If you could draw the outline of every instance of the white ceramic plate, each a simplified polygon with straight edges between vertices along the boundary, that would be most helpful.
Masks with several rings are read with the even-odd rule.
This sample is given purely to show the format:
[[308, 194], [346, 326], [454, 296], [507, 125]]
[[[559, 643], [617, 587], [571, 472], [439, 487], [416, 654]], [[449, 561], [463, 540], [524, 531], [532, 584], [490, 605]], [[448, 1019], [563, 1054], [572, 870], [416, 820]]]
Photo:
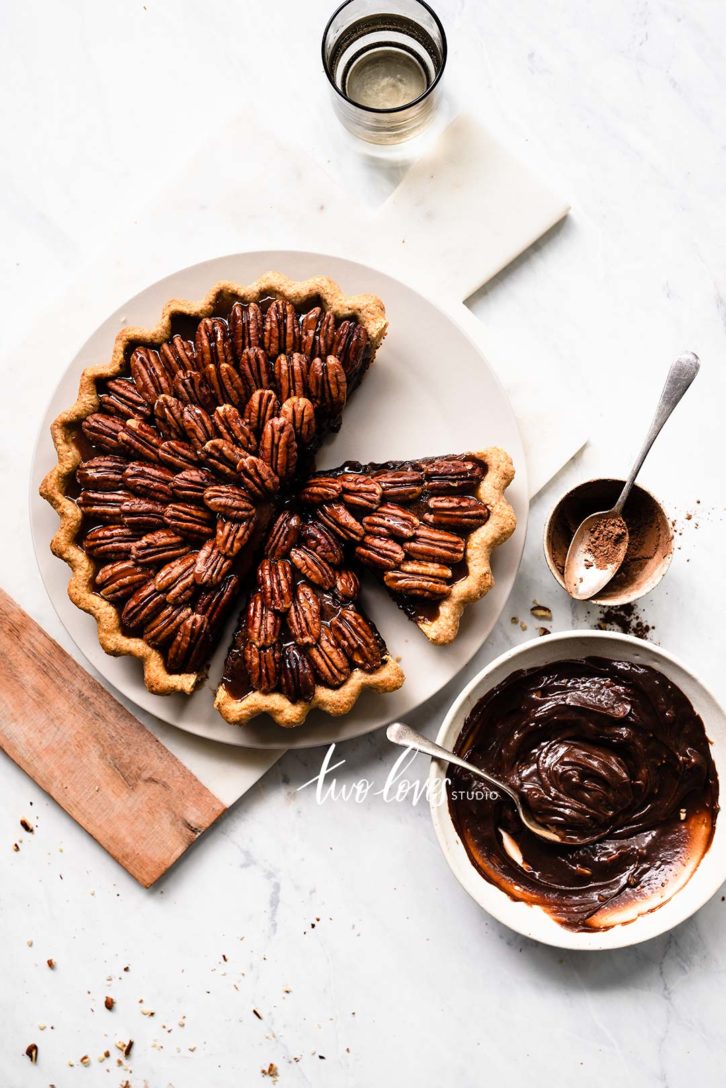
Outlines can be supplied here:
[[[722, 817], [717, 820], [713, 842], [690, 880], [663, 905], [631, 922], [604, 931], [589, 933], [572, 932], [559, 925], [541, 908], [514, 900], [481, 876], [472, 864], [451, 820], [448, 804], [444, 802], [431, 808], [436, 834], [447, 861], [460, 883], [487, 912], [510, 928], [526, 936], [557, 947], [587, 950], [611, 949], [636, 944], [662, 934], [689, 917], [717, 892], [726, 878], [726, 823]], [[658, 647], [630, 636], [598, 631], [572, 631], [528, 642], [502, 655], [480, 672], [460, 694], [448, 712], [437, 738], [438, 743], [449, 749], [453, 748], [469, 712], [482, 696], [516, 670], [540, 666], [558, 660], [599, 656], [635, 662], [657, 668], [683, 691], [703, 720], [720, 782], [726, 782], [726, 715], [716, 699], [686, 666]], [[442, 786], [445, 770], [437, 761], [432, 761], [430, 775], [432, 803]]]
[[[444, 311], [404, 284], [374, 269], [338, 258], [303, 252], [273, 251], [229, 256], [192, 266], [163, 279], [126, 302], [93, 333], [61, 377], [40, 430], [32, 471], [31, 516], [34, 544], [43, 581], [58, 615], [80, 650], [108, 682], [143, 709], [184, 730], [222, 742], [253, 748], [309, 747], [359, 736], [405, 715], [439, 690], [468, 662], [490, 632], [500, 614], [514, 582], [524, 542], [528, 507], [524, 452], [514, 415], [504, 390], [478, 348]], [[122, 324], [155, 326], [165, 302], [172, 297], [199, 299], [221, 278], [247, 284], [271, 269], [297, 279], [325, 273], [336, 279], [347, 293], [372, 292], [383, 297], [391, 327], [376, 360], [346, 411], [343, 429], [319, 452], [318, 463], [322, 469], [348, 459], [381, 461], [501, 445], [511, 454], [518, 476], [507, 493], [519, 520], [515, 535], [495, 553], [493, 566], [496, 584], [488, 596], [467, 610], [458, 638], [450, 647], [433, 647], [378, 588], [366, 589], [365, 603], [394, 655], [400, 656], [407, 679], [402, 689], [390, 695], [366, 693], [347, 716], [336, 719], [315, 711], [299, 729], [284, 730], [264, 715], [241, 728], [226, 724], [213, 707], [213, 696], [236, 617], [213, 660], [208, 681], [193, 696], [156, 696], [146, 691], [136, 659], [107, 657], [97, 642], [95, 621], [75, 607], [67, 597], [68, 567], [50, 553], [49, 542], [58, 525], [55, 511], [37, 495], [38, 484], [55, 460], [48, 427], [53, 417], [74, 401], [82, 368], [109, 358], [114, 338]]]

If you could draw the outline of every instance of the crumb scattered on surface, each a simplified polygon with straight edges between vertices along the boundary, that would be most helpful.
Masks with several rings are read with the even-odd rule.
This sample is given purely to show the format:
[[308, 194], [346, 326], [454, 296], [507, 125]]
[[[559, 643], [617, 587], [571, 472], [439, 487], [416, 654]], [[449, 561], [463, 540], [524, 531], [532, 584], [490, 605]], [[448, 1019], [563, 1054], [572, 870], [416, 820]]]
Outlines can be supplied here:
[[115, 1000], [112, 996], [108, 995], [104, 998], [104, 1007], [110, 1011], [114, 1008], [115, 1004]]
[[32, 1064], [36, 1064], [38, 1059], [38, 1047], [36, 1043], [30, 1043], [26, 1048], [25, 1053], [27, 1057], [28, 1057]]
[[35, 829], [25, 817], [22, 817], [19, 822], [22, 828], [28, 833], [33, 834]]
[[552, 611], [550, 607], [534, 601], [532, 607], [530, 608], [530, 612], [533, 617], [547, 622], [551, 622], [553, 618]]
[[268, 1077], [275, 1083], [277, 1083], [279, 1076], [279, 1072], [278, 1068], [274, 1062], [270, 1062], [267, 1068], [263, 1068], [260, 1070], [262, 1077]]
[[46, 962], [49, 969], [54, 970], [56, 966], [56, 961], [52, 958], [48, 958]]
[[255, 1008], [253, 1008], [252, 1011], [255, 1016], [260, 1020], [264, 1019], [263, 1018], [261, 1013]]

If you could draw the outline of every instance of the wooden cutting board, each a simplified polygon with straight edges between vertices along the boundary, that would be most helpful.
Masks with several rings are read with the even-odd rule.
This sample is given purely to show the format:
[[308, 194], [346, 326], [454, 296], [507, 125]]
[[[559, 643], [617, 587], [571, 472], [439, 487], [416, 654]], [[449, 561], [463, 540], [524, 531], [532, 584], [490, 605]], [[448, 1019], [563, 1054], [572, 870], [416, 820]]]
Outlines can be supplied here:
[[205, 785], [27, 615], [8, 594], [0, 588], [0, 651], [4, 664], [3, 682], [0, 686], [0, 748], [69, 813], [89, 834], [144, 887], [152, 885], [227, 808]]

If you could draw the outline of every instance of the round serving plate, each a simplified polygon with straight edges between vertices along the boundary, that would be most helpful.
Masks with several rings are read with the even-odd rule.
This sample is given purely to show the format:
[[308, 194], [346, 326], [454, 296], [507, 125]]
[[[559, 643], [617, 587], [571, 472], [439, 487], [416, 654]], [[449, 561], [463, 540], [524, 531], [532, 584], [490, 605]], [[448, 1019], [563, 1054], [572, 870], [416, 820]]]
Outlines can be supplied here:
[[[297, 251], [261, 251], [223, 257], [186, 268], [155, 283], [119, 307], [89, 338], [61, 377], [41, 425], [33, 462], [30, 507], [34, 546], [44, 584], [61, 621], [85, 657], [111, 685], [143, 709], [180, 729], [225, 743], [252, 748], [310, 747], [356, 737], [404, 716], [441, 689], [473, 657], [496, 623], [514, 582], [524, 543], [528, 506], [525, 459], [517, 424], [505, 391], [475, 343], [442, 308], [398, 280], [372, 268], [336, 257]], [[500, 445], [510, 453], [518, 475], [507, 492], [519, 522], [514, 536], [496, 551], [492, 560], [496, 585], [484, 599], [467, 608], [457, 640], [449, 646], [433, 647], [379, 587], [366, 586], [363, 602], [407, 674], [401, 690], [386, 696], [367, 691], [347, 716], [335, 719], [316, 710], [299, 729], [285, 730], [264, 715], [239, 728], [226, 723], [213, 707], [213, 698], [236, 619], [231, 621], [211, 664], [208, 680], [191, 696], [156, 696], [147, 691], [137, 659], [105, 655], [97, 640], [95, 621], [72, 604], [67, 595], [68, 567], [53, 556], [48, 545], [59, 524], [55, 511], [37, 495], [40, 481], [56, 460], [48, 429], [53, 418], [75, 400], [81, 370], [109, 359], [116, 334], [124, 324], [154, 327], [166, 302], [171, 298], [202, 299], [217, 280], [231, 280], [245, 285], [271, 269], [297, 280], [324, 273], [338, 282], [346, 293], [372, 292], [384, 299], [390, 330], [367, 376], [346, 409], [343, 427], [321, 450], [316, 461], [321, 469], [346, 460], [379, 461], [458, 452]]]
[[[439, 843], [452, 872], [475, 901], [494, 918], [522, 935], [556, 947], [581, 950], [604, 950], [629, 946], [656, 937], [687, 919], [716, 893], [726, 879], [726, 822], [718, 817], [712, 844], [689, 880], [662, 905], [628, 922], [603, 931], [575, 932], [560, 926], [543, 908], [513, 899], [487, 880], [475, 869], [454, 827], [446, 801], [435, 803], [441, 794], [446, 770], [438, 761], [432, 760], [430, 775], [431, 814]], [[720, 783], [726, 782], [726, 714], [715, 697], [684, 663], [652, 644], [631, 636], [611, 632], [574, 630], [527, 642], [498, 657], [472, 679], [450, 707], [436, 739], [444, 748], [453, 749], [471, 708], [490, 690], [516, 671], [550, 664], [556, 661], [597, 657], [629, 661], [657, 669], [681, 689], [703, 720]]]

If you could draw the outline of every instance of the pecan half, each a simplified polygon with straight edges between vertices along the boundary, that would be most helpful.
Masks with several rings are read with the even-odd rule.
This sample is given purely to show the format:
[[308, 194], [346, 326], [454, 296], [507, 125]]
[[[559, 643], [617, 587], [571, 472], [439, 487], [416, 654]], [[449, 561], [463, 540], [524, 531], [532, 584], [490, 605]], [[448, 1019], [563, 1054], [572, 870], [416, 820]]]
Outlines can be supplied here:
[[328, 562], [319, 555], [305, 547], [296, 547], [290, 551], [290, 560], [302, 575], [314, 584], [324, 589], [331, 589], [335, 583], [335, 572]]
[[237, 598], [239, 580], [237, 576], [233, 574], [227, 577], [218, 588], [201, 592], [195, 606], [195, 612], [207, 616], [211, 630], [218, 626]]
[[314, 646], [309, 647], [306, 652], [315, 672], [324, 684], [329, 687], [337, 688], [346, 680], [350, 673], [350, 664], [346, 655], [327, 629], [323, 627], [318, 643]]
[[439, 496], [429, 499], [427, 511], [422, 518], [428, 525], [457, 528], [467, 530], [473, 529], [485, 523], [489, 516], [489, 509], [475, 497], [459, 495]]
[[264, 694], [273, 691], [277, 685], [280, 665], [281, 651], [279, 644], [263, 648], [259, 647], [252, 643], [246, 643], [244, 650], [244, 662], [252, 687]]
[[329, 531], [317, 522], [306, 522], [301, 529], [301, 536], [304, 544], [311, 550], [336, 567], [342, 563], [344, 555], [342, 546]]
[[373, 671], [382, 665], [383, 656], [380, 639], [370, 625], [355, 608], [349, 607], [341, 610], [331, 622], [331, 630], [336, 640], [353, 663], [366, 671]]
[[118, 562], [108, 564], [99, 568], [95, 579], [97, 587], [104, 598], [114, 603], [124, 600], [132, 595], [139, 587], [147, 582], [149, 574], [130, 560], [123, 560]]
[[167, 653], [166, 663], [169, 671], [179, 673], [196, 671], [203, 663], [210, 649], [210, 633], [208, 621], [206, 617], [197, 613], [192, 613], [181, 624]]
[[450, 595], [451, 587], [443, 581], [418, 574], [408, 573], [398, 570], [387, 571], [383, 578], [385, 585], [394, 592], [409, 596], [432, 600], [444, 599]]
[[272, 382], [267, 357], [262, 349], [258, 347], [245, 349], [242, 354], [239, 364], [239, 374], [246, 388], [248, 397], [252, 395], [255, 390], [268, 388]]
[[309, 662], [302, 651], [295, 645], [291, 644], [284, 648], [280, 673], [280, 688], [288, 700], [294, 703], [299, 701], [308, 702], [313, 698], [315, 690], [315, 678]]
[[241, 482], [255, 499], [264, 499], [278, 491], [280, 484], [279, 477], [261, 458], [251, 455], [240, 457], [235, 470]]
[[201, 368], [205, 368], [211, 365], [219, 366], [223, 363], [234, 364], [234, 359], [231, 341], [227, 324], [221, 317], [205, 317], [200, 321], [196, 331], [195, 340], [196, 355], [199, 359]]
[[188, 607], [176, 607], [165, 603], [162, 608], [151, 619], [143, 629], [143, 637], [146, 642], [155, 647], [162, 647], [173, 640], [177, 632], [186, 619], [192, 614]]
[[231, 479], [237, 478], [237, 464], [245, 453], [243, 449], [223, 439], [216, 438], [207, 442], [199, 452], [210, 469], [219, 475]]
[[124, 429], [119, 435], [119, 444], [134, 457], [158, 463], [159, 457], [159, 451], [162, 444], [162, 439], [155, 428], [141, 420], [133, 418], [128, 420]]
[[325, 311], [319, 321], [313, 346], [310, 355], [316, 357], [325, 357], [333, 351], [336, 334], [336, 323], [334, 315], [329, 311]]
[[170, 340], [162, 344], [159, 349], [160, 356], [168, 373], [172, 379], [180, 372], [196, 369], [197, 365], [195, 350], [193, 342], [186, 340], [179, 334], [175, 334]]
[[215, 438], [217, 433], [210, 416], [205, 409], [197, 405], [186, 405], [183, 410], [182, 420], [185, 436], [191, 445], [197, 449], [201, 448], [209, 441]]
[[76, 481], [83, 488], [88, 488], [96, 490], [123, 490], [123, 475], [128, 463], [124, 458], [112, 455], [105, 455], [93, 458], [80, 464], [76, 471]]
[[277, 611], [286, 612], [291, 608], [293, 597], [293, 576], [292, 567], [289, 561], [285, 559], [276, 560], [272, 559], [263, 559], [259, 565], [257, 573], [257, 582], [267, 606]]
[[154, 587], [153, 581], [149, 581], [135, 592], [127, 601], [121, 614], [122, 625], [132, 629], [145, 626], [167, 606], [165, 599]]
[[209, 470], [197, 468], [189, 468], [175, 475], [170, 484], [171, 489], [176, 500], [184, 502], [202, 503], [205, 490], [216, 483], [216, 478]]
[[123, 505], [133, 497], [130, 492], [124, 491], [111, 492], [92, 490], [82, 491], [76, 501], [84, 516], [91, 520], [102, 522], [112, 522], [121, 520]]
[[121, 448], [119, 437], [125, 430], [125, 423], [117, 417], [100, 412], [96, 412], [89, 415], [82, 423], [82, 430], [88, 440], [94, 445], [106, 450], [115, 451]]
[[84, 537], [83, 544], [84, 550], [95, 559], [107, 561], [115, 561], [132, 557], [138, 562], [133, 553], [134, 546], [138, 539], [138, 535], [124, 525], [116, 524], [98, 526], [93, 529]]
[[439, 458], [423, 462], [423, 467], [427, 482], [427, 488], [431, 494], [451, 494], [473, 489], [484, 475], [484, 467], [477, 462], [458, 458]]
[[292, 397], [306, 397], [308, 392], [308, 361], [305, 355], [295, 351], [292, 355], [281, 354], [275, 359], [274, 368], [275, 381], [280, 400], [283, 402]]
[[232, 564], [232, 559], [223, 554], [217, 547], [215, 541], [209, 540], [204, 543], [197, 556], [194, 571], [194, 582], [209, 589], [219, 585], [230, 571]]
[[369, 566], [384, 570], [391, 570], [400, 564], [405, 559], [405, 552], [401, 545], [389, 537], [377, 536], [366, 534], [361, 542], [355, 549], [355, 554], [359, 560]]
[[163, 466], [146, 462], [132, 461], [127, 466], [123, 474], [123, 479], [126, 487], [136, 495], [163, 503], [169, 503], [172, 499], [171, 481], [175, 478], [171, 470]]
[[275, 392], [271, 389], [257, 389], [252, 394], [244, 411], [244, 419], [256, 436], [260, 435], [266, 423], [280, 412], [280, 402]]
[[417, 560], [408, 560], [400, 564], [400, 570], [405, 573], [423, 576], [423, 577], [443, 580], [448, 582], [452, 577], [452, 569], [446, 565], [429, 561]]
[[361, 541], [365, 534], [363, 527], [353, 516], [343, 503], [324, 503], [319, 509], [318, 515], [321, 521], [344, 539], [356, 541]]
[[263, 317], [259, 305], [254, 302], [244, 304], [237, 301], [232, 308], [230, 316], [230, 331], [236, 356], [239, 360], [245, 348], [261, 346], [263, 338]]
[[199, 457], [196, 451], [188, 442], [170, 439], [163, 442], [159, 448], [159, 460], [177, 472], [182, 472], [197, 465], [199, 461]]
[[185, 435], [182, 419], [184, 404], [176, 397], [165, 394], [156, 399], [154, 406], [154, 413], [155, 423], [160, 432], [165, 438], [182, 439]]
[[99, 396], [100, 405], [103, 411], [115, 415], [124, 420], [133, 417], [144, 419], [150, 418], [151, 409], [148, 403], [140, 394], [131, 380], [124, 378], [111, 379], [106, 383], [105, 392]]
[[347, 393], [347, 382], [345, 372], [340, 362], [332, 355], [328, 355], [325, 359], [315, 358], [310, 365], [308, 377], [311, 398], [315, 404], [323, 407], [331, 413], [339, 413], [345, 405]]
[[388, 535], [403, 540], [411, 538], [420, 524], [418, 517], [404, 507], [391, 503], [384, 503], [374, 512], [362, 519], [363, 526], [367, 532], [377, 535]]
[[345, 319], [338, 328], [332, 350], [332, 354], [338, 358], [344, 367], [346, 375], [349, 379], [357, 374], [361, 367], [368, 342], [368, 335], [364, 327], [353, 320]]
[[262, 593], [258, 591], [252, 594], [247, 606], [245, 630], [247, 639], [257, 646], [262, 648], [274, 645], [278, 640], [282, 623], [281, 616], [266, 605]]
[[298, 443], [303, 446], [310, 445], [315, 435], [316, 426], [314, 408], [312, 402], [305, 397], [297, 396], [287, 399], [282, 405], [280, 411], [282, 418], [288, 421], [291, 425]]
[[357, 598], [360, 592], [360, 581], [357, 575], [351, 570], [347, 569], [343, 569], [336, 573], [336, 590], [339, 596], [346, 600], [353, 600]]
[[154, 586], [158, 592], [164, 594], [168, 603], [178, 605], [183, 604], [190, 600], [195, 590], [195, 569], [198, 553], [192, 552], [174, 560], [163, 567], [156, 573], [154, 580]]
[[276, 299], [270, 304], [265, 315], [263, 336], [265, 349], [270, 357], [275, 357], [282, 352], [291, 352], [296, 350], [299, 343], [299, 331], [297, 314], [292, 303]]
[[296, 588], [294, 601], [287, 615], [287, 624], [292, 637], [299, 646], [311, 646], [316, 644], [320, 636], [321, 630], [321, 614], [320, 603], [316, 593], [310, 586], [301, 582]]
[[303, 314], [300, 320], [300, 351], [309, 356], [317, 354], [314, 350], [318, 327], [320, 321], [323, 313], [322, 307], [318, 306]]
[[131, 552], [134, 562], [142, 566], [153, 566], [168, 563], [189, 553], [190, 545], [185, 539], [168, 529], [159, 529], [142, 537], [134, 542]]
[[369, 476], [344, 474], [340, 477], [342, 485], [342, 498], [346, 505], [355, 509], [370, 511], [375, 510], [380, 504], [383, 492], [380, 484]]
[[265, 549], [265, 557], [272, 559], [279, 559], [287, 556], [290, 550], [297, 542], [300, 532], [301, 518], [287, 509], [279, 514], [268, 534]]
[[203, 507], [192, 504], [182, 503], [170, 503], [164, 512], [164, 520], [167, 526], [173, 531], [184, 537], [194, 540], [203, 540], [215, 535], [214, 517], [211, 512]]
[[130, 371], [138, 392], [145, 401], [152, 407], [158, 396], [171, 393], [171, 383], [166, 369], [157, 351], [146, 346], [139, 346], [132, 353], [130, 359]]
[[394, 502], [407, 502], [414, 501], [420, 497], [423, 491], [424, 479], [423, 472], [411, 469], [375, 473], [375, 478], [382, 488], [385, 499]]
[[228, 364], [223, 364], [219, 369], [219, 388], [223, 402], [241, 409], [246, 404], [249, 395], [247, 386], [236, 369]]
[[216, 408], [213, 417], [213, 423], [219, 437], [253, 454], [257, 449], [257, 440], [254, 432], [249, 423], [244, 420], [235, 406], [230, 404], [225, 404]]
[[206, 489], [204, 493], [204, 503], [214, 512], [232, 520], [247, 521], [255, 516], [255, 508], [251, 502], [247, 491], [233, 485], [214, 484]]
[[300, 492], [300, 498], [303, 502], [316, 505], [324, 503], [332, 502], [342, 495], [342, 485], [339, 478], [328, 476], [316, 476], [309, 480]]
[[291, 424], [285, 419], [278, 417], [268, 421], [263, 429], [259, 445], [259, 452], [260, 456], [280, 479], [287, 479], [293, 475], [297, 464], [298, 451], [294, 431]]
[[454, 534], [432, 528], [426, 525], [421, 525], [416, 531], [414, 537], [404, 543], [406, 554], [415, 559], [437, 562], [447, 565], [458, 563], [463, 559], [465, 548], [465, 541]]
[[165, 509], [164, 505], [155, 501], [132, 496], [121, 505], [121, 517], [124, 524], [129, 528], [139, 533], [144, 534], [164, 526]]
[[[175, 397], [181, 402], [188, 405], [198, 405], [209, 411], [213, 410], [216, 403], [213, 385], [202, 374], [195, 370], [180, 372], [174, 379], [172, 387]], [[216, 373], [212, 367], [212, 374]]]
[[227, 557], [232, 558], [238, 554], [251, 537], [255, 524], [254, 518], [247, 521], [233, 521], [218, 516], [215, 537], [215, 543], [219, 551]]

